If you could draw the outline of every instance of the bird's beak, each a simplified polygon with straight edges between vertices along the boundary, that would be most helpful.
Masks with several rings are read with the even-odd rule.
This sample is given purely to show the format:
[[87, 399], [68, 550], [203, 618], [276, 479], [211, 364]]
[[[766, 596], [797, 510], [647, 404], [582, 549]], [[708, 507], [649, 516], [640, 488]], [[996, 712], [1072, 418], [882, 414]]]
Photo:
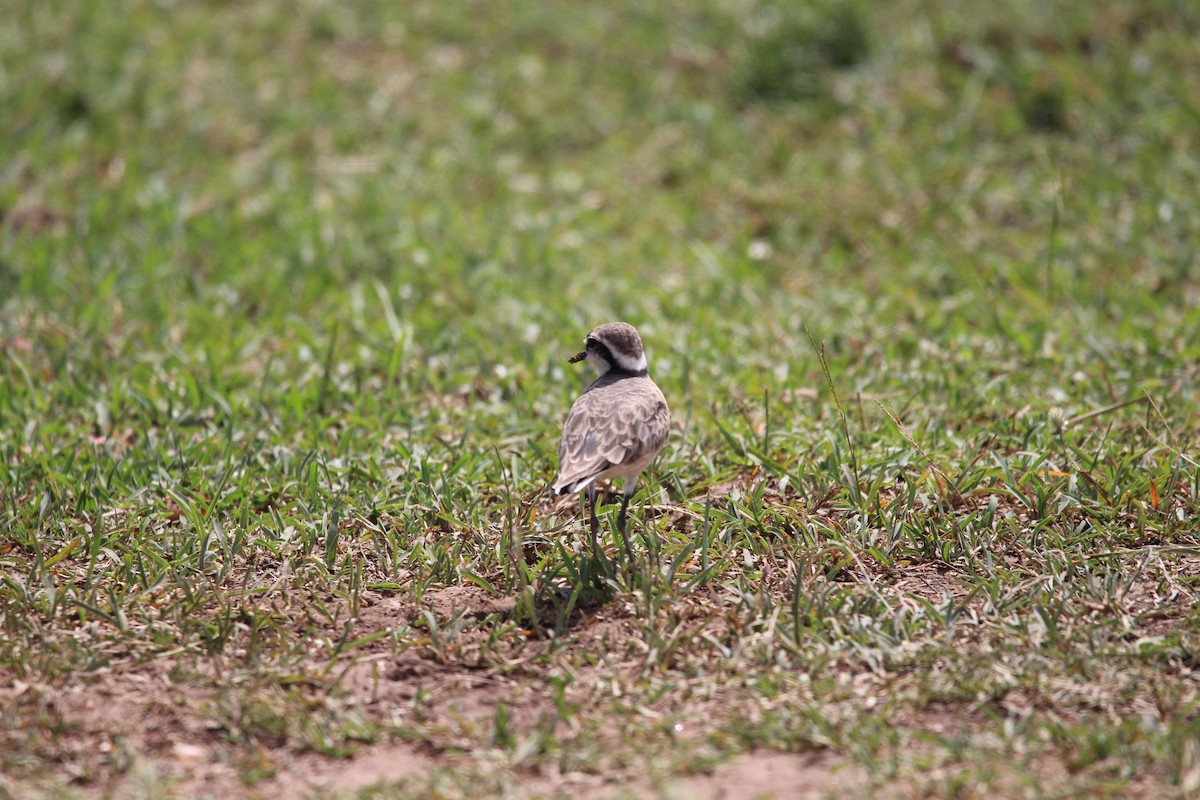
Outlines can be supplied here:
[[586, 359], [587, 355], [586, 350], [571, 357], [568, 362], [573, 364]]

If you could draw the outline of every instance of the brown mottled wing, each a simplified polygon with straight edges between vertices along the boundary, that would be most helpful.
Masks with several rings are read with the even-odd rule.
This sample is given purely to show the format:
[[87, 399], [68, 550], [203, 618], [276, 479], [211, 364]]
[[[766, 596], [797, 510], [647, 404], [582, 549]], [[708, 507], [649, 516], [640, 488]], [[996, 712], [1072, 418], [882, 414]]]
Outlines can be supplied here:
[[669, 413], [662, 392], [647, 378], [626, 378], [612, 382], [598, 381], [575, 402], [566, 422], [559, 450], [559, 476], [553, 487], [556, 493], [576, 483], [603, 472], [611, 467], [651, 459], [665, 444], [669, 428]]

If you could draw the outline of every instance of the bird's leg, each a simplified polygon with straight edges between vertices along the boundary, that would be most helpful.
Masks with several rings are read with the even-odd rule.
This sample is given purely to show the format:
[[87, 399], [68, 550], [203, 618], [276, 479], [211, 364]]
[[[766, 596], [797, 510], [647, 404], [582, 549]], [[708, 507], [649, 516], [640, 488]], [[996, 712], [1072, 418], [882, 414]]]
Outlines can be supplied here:
[[618, 517], [617, 525], [631, 566], [633, 562], [633, 553], [627, 533], [627, 508], [635, 487], [634, 483], [630, 481], [623, 494], [622, 503]]
[[588, 503], [590, 516], [590, 528], [593, 557], [599, 561], [600, 553], [598, 541], [599, 523], [596, 513], [596, 488], [594, 482], [588, 485], [587, 490]]

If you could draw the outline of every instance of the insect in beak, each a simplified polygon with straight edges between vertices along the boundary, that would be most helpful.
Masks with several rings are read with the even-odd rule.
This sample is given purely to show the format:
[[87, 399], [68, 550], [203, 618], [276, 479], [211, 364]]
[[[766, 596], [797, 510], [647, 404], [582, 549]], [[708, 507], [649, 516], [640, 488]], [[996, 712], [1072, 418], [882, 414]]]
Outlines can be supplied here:
[[587, 355], [586, 350], [571, 357], [567, 362], [572, 364], [586, 359]]

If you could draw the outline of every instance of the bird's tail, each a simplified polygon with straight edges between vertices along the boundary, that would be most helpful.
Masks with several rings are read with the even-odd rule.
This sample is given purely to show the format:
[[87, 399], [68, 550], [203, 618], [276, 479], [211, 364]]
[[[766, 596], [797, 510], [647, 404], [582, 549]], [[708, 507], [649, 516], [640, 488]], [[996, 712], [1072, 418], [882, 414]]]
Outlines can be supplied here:
[[552, 486], [553, 493], [557, 496], [582, 491], [599, 478], [604, 470], [602, 469], [591, 474], [581, 478], [567, 479], [565, 480], [561, 479]]

